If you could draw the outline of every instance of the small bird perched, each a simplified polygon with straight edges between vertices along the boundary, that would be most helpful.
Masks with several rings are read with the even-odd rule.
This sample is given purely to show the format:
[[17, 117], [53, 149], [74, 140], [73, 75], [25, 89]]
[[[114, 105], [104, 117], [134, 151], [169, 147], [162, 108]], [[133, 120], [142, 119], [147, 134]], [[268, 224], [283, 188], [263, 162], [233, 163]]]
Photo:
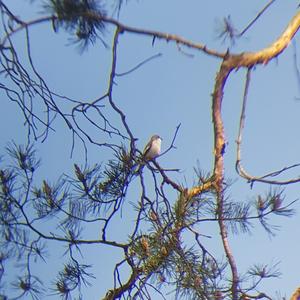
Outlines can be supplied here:
[[139, 167], [136, 173], [140, 173], [141, 171], [144, 167], [146, 162], [155, 159], [160, 154], [161, 150], [161, 144], [162, 138], [158, 135], [153, 135], [150, 139], [150, 140], [145, 147], [139, 162]]
[[158, 135], [153, 135], [150, 139], [150, 140], [145, 147], [143, 153], [143, 159], [147, 161], [155, 159], [158, 155], [159, 156], [161, 149], [161, 142], [162, 140], [160, 136]]

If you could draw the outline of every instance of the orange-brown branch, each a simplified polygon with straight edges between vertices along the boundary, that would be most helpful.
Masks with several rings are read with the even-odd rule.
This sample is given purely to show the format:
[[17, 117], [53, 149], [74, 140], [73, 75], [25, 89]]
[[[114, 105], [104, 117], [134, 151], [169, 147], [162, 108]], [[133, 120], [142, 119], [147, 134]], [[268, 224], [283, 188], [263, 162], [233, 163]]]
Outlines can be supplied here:
[[222, 62], [221, 67], [216, 77], [215, 85], [212, 102], [212, 118], [214, 129], [214, 167], [213, 176], [215, 185], [217, 204], [217, 210], [220, 232], [222, 239], [223, 245], [232, 273], [232, 286], [231, 290], [232, 294], [232, 299], [238, 299], [238, 273], [236, 263], [228, 242], [226, 226], [224, 220], [224, 160], [223, 156], [225, 149], [225, 135], [221, 111], [224, 92], [224, 87], [227, 79], [230, 73], [233, 69], [237, 69], [241, 67], [245, 67], [249, 68], [258, 64], [265, 64], [283, 52], [290, 42], [298, 30], [300, 25], [300, 11], [293, 18], [284, 31], [277, 40], [268, 47], [256, 52], [246, 52], [239, 54], [230, 54], [229, 52]]
[[269, 46], [259, 51], [255, 52], [246, 52], [239, 54], [232, 54], [227, 57], [224, 62], [228, 67], [235, 68], [246, 67], [248, 68], [258, 64], [267, 64], [271, 59], [275, 58], [287, 48], [290, 43], [292, 39], [299, 29], [300, 25], [300, 11], [291, 20], [286, 28], [280, 36]]
[[224, 219], [224, 159], [223, 157], [225, 149], [225, 135], [221, 111], [222, 109], [222, 103], [225, 83], [232, 69], [231, 67], [227, 65], [225, 60], [222, 64], [220, 69], [216, 77], [215, 85], [212, 102], [212, 117], [214, 129], [214, 167], [213, 176], [215, 184], [217, 204], [217, 212], [219, 227], [225, 253], [231, 268], [232, 276], [232, 284], [231, 291], [233, 300], [238, 299], [238, 273], [236, 263], [228, 242], [226, 226]]

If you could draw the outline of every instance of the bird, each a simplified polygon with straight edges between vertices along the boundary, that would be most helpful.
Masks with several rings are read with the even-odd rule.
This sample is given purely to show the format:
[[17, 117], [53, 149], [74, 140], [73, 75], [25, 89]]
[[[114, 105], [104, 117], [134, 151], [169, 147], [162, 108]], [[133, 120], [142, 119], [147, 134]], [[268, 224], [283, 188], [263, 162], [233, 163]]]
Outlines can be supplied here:
[[144, 149], [140, 158], [140, 161], [138, 162], [139, 166], [137, 170], [133, 173], [135, 173], [137, 174], [141, 172], [147, 162], [153, 160], [160, 155], [161, 149], [161, 144], [162, 138], [158, 135], [156, 134], [152, 136], [149, 141], [146, 145]]
[[155, 159], [160, 154], [161, 150], [161, 146], [162, 138], [158, 135], [156, 134], [152, 136], [149, 141], [145, 147], [143, 152], [143, 156], [142, 156], [145, 161], [149, 161]]

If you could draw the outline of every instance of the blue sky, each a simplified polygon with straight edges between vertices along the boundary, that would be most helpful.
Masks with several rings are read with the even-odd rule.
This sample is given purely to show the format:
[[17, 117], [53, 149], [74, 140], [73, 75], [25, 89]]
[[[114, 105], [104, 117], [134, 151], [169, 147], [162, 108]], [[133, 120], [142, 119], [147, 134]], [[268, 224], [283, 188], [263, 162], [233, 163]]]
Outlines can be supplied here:
[[[181, 173], [176, 175], [176, 179], [191, 186], [196, 177], [192, 168], [198, 164], [206, 171], [211, 171], [213, 160], [213, 142], [211, 116], [211, 97], [216, 73], [220, 65], [220, 60], [183, 47], [186, 56], [175, 44], [157, 40], [153, 47], [151, 38], [130, 34], [125, 34], [120, 37], [117, 72], [121, 73], [127, 71], [149, 57], [161, 53], [160, 57], [152, 60], [127, 76], [118, 77], [114, 93], [115, 101], [124, 112], [141, 150], [153, 132], [163, 136], [163, 148], [169, 146], [177, 125], [181, 124], [176, 143], [176, 148], [159, 159], [159, 163], [165, 168], [181, 168]], [[257, 66], [253, 72], [250, 87], [242, 152], [244, 165], [254, 174], [259, 175], [299, 162], [300, 141], [299, 136], [300, 91], [294, 71], [294, 49], [291, 44], [285, 52], [266, 66]], [[216, 38], [218, 25], [229, 14], [237, 29], [242, 30], [268, 1], [188, 1], [168, 0], [136, 1], [132, 0], [123, 6], [119, 21], [132, 26], [177, 34], [188, 39], [202, 43], [213, 49], [225, 51], [228, 46]], [[30, 29], [32, 51], [35, 65], [50, 87], [56, 92], [78, 100], [91, 101], [102, 95], [106, 91], [111, 51], [98, 42], [82, 54], [69, 41], [69, 35], [60, 30], [56, 35], [49, 24], [41, 24]], [[279, 263], [283, 275], [278, 279], [266, 281], [266, 287], [274, 296], [276, 289], [288, 297], [299, 284], [299, 261], [300, 245], [297, 239], [300, 227], [299, 214], [299, 203], [295, 203], [297, 214], [292, 218], [273, 218], [273, 223], [282, 226], [276, 236], [271, 238], [257, 225], [251, 235], [244, 234], [231, 236], [232, 247], [241, 273], [254, 263]], [[258, 193], [263, 194], [269, 190], [269, 186], [257, 184], [252, 189], [235, 173], [236, 141], [246, 71], [242, 69], [231, 74], [227, 82], [223, 106], [223, 114], [228, 145], [225, 157], [226, 176], [236, 182], [229, 191], [231, 198], [237, 201], [252, 201]], [[36, 146], [42, 161], [40, 176], [55, 181], [61, 173], [71, 173], [73, 163], [84, 163], [83, 147], [78, 142], [74, 155], [70, 157], [72, 137], [64, 123], [58, 120], [55, 125], [56, 133], [51, 134], [45, 142]], [[280, 34], [296, 11], [298, 1], [282, 1], [278, 0], [257, 22], [246, 35], [231, 48], [231, 52], [255, 51], [267, 46]], [[87, 289], [86, 299], [99, 299], [111, 285], [114, 253], [107, 254], [107, 250], [94, 247], [87, 263], [96, 263], [97, 279], [92, 281], [93, 286]], [[12, 138], [18, 143], [26, 142], [26, 133], [21, 116], [16, 110], [15, 105], [6, 101], [4, 93], [0, 92], [3, 108], [0, 113], [0, 122], [2, 128], [0, 145], [2, 150]], [[6, 0], [8, 6], [26, 20], [37, 16], [40, 0], [34, 3], [38, 8], [33, 10], [30, 1]], [[89, 145], [89, 164], [98, 163], [109, 158], [110, 153], [100, 151], [98, 147]], [[286, 202], [299, 198], [299, 183], [285, 188]], [[207, 242], [219, 255], [218, 237], [214, 235], [216, 230], [209, 227], [206, 234], [214, 236]], [[24, 33], [17, 33], [14, 39], [20, 50], [24, 45]], [[104, 38], [110, 43], [113, 27], [109, 27]], [[95, 139], [102, 140], [94, 128], [88, 127]], [[119, 230], [120, 224], [116, 224], [115, 231]], [[298, 175], [296, 170], [293, 175]]]

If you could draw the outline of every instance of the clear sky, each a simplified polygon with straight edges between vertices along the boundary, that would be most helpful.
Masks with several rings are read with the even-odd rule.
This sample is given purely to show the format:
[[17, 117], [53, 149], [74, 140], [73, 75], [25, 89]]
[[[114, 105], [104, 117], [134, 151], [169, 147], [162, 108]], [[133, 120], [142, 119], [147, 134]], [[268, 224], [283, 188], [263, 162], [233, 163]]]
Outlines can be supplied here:
[[[126, 72], [147, 58], [160, 53], [161, 55], [126, 76], [118, 77], [114, 92], [116, 103], [124, 112], [141, 149], [152, 134], [156, 133], [163, 137], [163, 147], [167, 148], [171, 142], [177, 125], [181, 124], [175, 144], [176, 148], [159, 159], [159, 163], [165, 168], [181, 168], [181, 173], [176, 175], [176, 179], [191, 186], [196, 178], [193, 169], [198, 163], [206, 172], [211, 171], [213, 160], [213, 143], [211, 113], [211, 97], [216, 73], [220, 65], [220, 60], [199, 52], [182, 47], [182, 51], [175, 44], [156, 40], [153, 46], [151, 38], [129, 34], [125, 34], [120, 37], [117, 69], [118, 73]], [[246, 117], [243, 151], [243, 162], [247, 169], [257, 176], [299, 162], [300, 142], [299, 136], [300, 88], [294, 69], [294, 48], [292, 43], [285, 52], [266, 66], [257, 66], [252, 74]], [[132, 26], [177, 34], [190, 40], [199, 42], [219, 51], [225, 51], [229, 45], [217, 39], [218, 28], [224, 17], [230, 16], [238, 30], [242, 30], [256, 15], [268, 1], [253, 0], [249, 1], [196, 1], [162, 0], [140, 1], [130, 0], [123, 8], [119, 17], [121, 22]], [[32, 57], [38, 70], [53, 91], [78, 100], [91, 101], [104, 94], [107, 84], [111, 51], [104, 48], [100, 41], [82, 53], [69, 40], [69, 35], [62, 30], [55, 34], [50, 24], [46, 23], [30, 28]], [[254, 263], [278, 263], [282, 274], [280, 278], [266, 281], [265, 287], [274, 297], [276, 290], [289, 297], [294, 289], [299, 286], [299, 262], [300, 244], [298, 239], [300, 228], [299, 202], [293, 206], [298, 211], [293, 218], [275, 218], [271, 221], [281, 227], [275, 237], [271, 237], [257, 225], [251, 235], [245, 234], [231, 236], [232, 247], [241, 273]], [[226, 176], [235, 182], [228, 195], [237, 201], [253, 201], [255, 195], [269, 191], [268, 185], [255, 184], [253, 189], [243, 180], [239, 179], [235, 171], [236, 141], [246, 71], [242, 69], [231, 74], [226, 85], [223, 106], [223, 114], [228, 145], [225, 156]], [[42, 159], [40, 176], [54, 181], [63, 173], [70, 174], [74, 163], [84, 164], [84, 151], [79, 141], [71, 158], [72, 135], [65, 125], [59, 118], [54, 126], [56, 130], [45, 142], [37, 144], [38, 153]], [[268, 45], [281, 33], [297, 10], [298, 1], [277, 0], [271, 7], [256, 23], [243, 38], [230, 48], [230, 52], [256, 51]], [[99, 299], [112, 284], [112, 264], [115, 257], [114, 250], [93, 248], [86, 263], [96, 263], [95, 280], [91, 280], [92, 286], [86, 289], [85, 299]], [[0, 144], [2, 153], [7, 143], [13, 139], [18, 143], [26, 142], [26, 132], [21, 115], [13, 104], [8, 101], [1, 90], [2, 108], [0, 112], [1, 135]], [[12, 10], [26, 20], [36, 17], [41, 10], [41, 1], [3, 0]], [[101, 152], [96, 146], [89, 146], [88, 158], [89, 164], [100, 163], [108, 158], [110, 154]], [[285, 188], [286, 202], [300, 198], [300, 183]], [[219, 237], [213, 236], [207, 243], [220, 255]], [[24, 33], [17, 33], [14, 38], [20, 50], [25, 45]], [[108, 27], [104, 37], [110, 43], [112, 36], [112, 27]], [[95, 128], [86, 127], [95, 138], [102, 141]], [[296, 36], [296, 50], [299, 56], [299, 37]], [[214, 235], [216, 231], [209, 228], [205, 234]], [[115, 224], [115, 230], [119, 231], [121, 224]], [[296, 171], [292, 175], [296, 176], [300, 173]], [[53, 269], [48, 263], [46, 268]]]

